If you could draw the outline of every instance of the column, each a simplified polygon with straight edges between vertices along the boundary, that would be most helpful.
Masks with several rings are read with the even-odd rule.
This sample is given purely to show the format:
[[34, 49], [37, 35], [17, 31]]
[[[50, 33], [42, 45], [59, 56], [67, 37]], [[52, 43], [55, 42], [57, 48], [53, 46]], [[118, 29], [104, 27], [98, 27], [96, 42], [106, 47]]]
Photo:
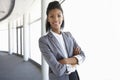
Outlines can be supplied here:
[[16, 50], [17, 46], [16, 48], [16, 21], [13, 21], [12, 32], [12, 49], [13, 53], [17, 53]]
[[12, 47], [13, 49], [12, 44], [13, 46], [12, 41], [12, 22], [9, 22], [8, 25], [8, 46], [9, 54], [12, 55], [13, 51], [13, 50]]
[[[41, 0], [41, 36], [45, 34], [46, 32], [45, 24], [46, 18], [46, 8], [48, 0]], [[49, 80], [48, 73], [48, 65], [43, 56], [42, 57], [42, 80]]]
[[28, 61], [29, 60], [30, 48], [30, 40], [29, 38], [30, 34], [29, 36], [30, 32], [29, 19], [29, 14], [27, 13], [26, 12], [23, 16], [23, 51], [24, 57], [24, 61]]

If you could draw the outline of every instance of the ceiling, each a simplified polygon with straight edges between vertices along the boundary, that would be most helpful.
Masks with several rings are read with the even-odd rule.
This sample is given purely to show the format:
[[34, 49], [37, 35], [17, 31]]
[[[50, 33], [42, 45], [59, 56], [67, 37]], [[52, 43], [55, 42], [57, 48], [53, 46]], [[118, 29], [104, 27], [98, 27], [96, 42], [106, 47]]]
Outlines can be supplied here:
[[35, 1], [36, 0], [0, 0], [0, 21], [2, 21], [6, 19], [10, 19], [10, 20], [18, 18], [20, 16], [26, 12], [32, 5]]

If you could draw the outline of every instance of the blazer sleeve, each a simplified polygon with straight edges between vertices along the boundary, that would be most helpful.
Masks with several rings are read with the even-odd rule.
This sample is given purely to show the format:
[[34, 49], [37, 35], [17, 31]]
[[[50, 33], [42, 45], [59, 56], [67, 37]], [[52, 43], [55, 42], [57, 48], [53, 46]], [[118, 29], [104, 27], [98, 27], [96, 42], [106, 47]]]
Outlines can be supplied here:
[[46, 37], [43, 37], [39, 39], [39, 47], [43, 56], [51, 69], [56, 76], [61, 76], [66, 73], [66, 68], [67, 66], [63, 64], [60, 64], [52, 53], [49, 47], [45, 38]]
[[82, 63], [84, 61], [86, 57], [80, 46], [79, 46], [74, 38], [70, 32], [68, 32], [68, 34], [71, 38], [72, 39], [74, 44], [74, 48], [75, 48], [79, 47], [81, 51], [80, 50], [80, 54], [77, 55], [80, 55], [82, 59]]

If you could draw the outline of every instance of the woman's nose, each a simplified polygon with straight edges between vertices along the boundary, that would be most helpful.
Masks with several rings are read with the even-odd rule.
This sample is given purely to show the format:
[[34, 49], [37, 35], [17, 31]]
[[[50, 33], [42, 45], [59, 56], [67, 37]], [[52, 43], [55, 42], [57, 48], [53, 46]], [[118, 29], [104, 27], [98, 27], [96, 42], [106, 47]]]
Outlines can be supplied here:
[[58, 19], [58, 17], [54, 17], [54, 21], [57, 21]]

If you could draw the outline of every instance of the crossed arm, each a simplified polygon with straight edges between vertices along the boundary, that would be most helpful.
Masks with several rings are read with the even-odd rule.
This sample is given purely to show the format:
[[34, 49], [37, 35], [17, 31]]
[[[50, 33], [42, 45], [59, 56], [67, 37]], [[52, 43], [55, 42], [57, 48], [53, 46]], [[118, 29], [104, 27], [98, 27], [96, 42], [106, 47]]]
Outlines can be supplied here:
[[[78, 64], [78, 62], [77, 58], [73, 56], [74, 57], [69, 58], [65, 58], [58, 61], [62, 64], [69, 64], [74, 65]], [[73, 51], [73, 55], [77, 55], [80, 54], [80, 50], [81, 52], [80, 48], [75, 48]]]

